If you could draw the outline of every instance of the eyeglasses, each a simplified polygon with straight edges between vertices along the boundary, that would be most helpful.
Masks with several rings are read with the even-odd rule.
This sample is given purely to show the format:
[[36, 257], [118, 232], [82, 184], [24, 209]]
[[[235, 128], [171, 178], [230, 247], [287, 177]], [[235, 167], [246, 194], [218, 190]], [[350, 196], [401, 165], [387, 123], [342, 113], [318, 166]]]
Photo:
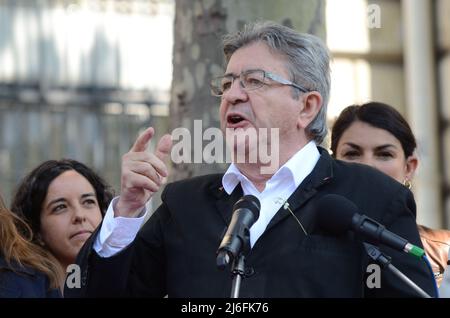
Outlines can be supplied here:
[[239, 78], [239, 82], [241, 87], [246, 91], [256, 90], [264, 85], [269, 85], [267, 79], [279, 83], [279, 84], [291, 86], [296, 88], [303, 92], [307, 92], [310, 91], [298, 85], [275, 74], [262, 70], [256, 69], [258, 70], [249, 70], [245, 71], [238, 75], [229, 74], [215, 78], [211, 81], [210, 86], [212, 95], [220, 97], [230, 89], [235, 79]]

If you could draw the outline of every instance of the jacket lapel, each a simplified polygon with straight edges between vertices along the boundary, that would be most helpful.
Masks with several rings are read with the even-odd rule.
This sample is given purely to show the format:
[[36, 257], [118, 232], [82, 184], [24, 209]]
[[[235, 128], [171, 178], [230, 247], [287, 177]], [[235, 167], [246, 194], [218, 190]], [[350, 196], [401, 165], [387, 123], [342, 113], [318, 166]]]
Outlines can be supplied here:
[[[318, 147], [318, 149], [321, 155], [318, 162], [311, 173], [305, 179], [289, 198], [287, 201], [292, 212], [298, 214], [301, 207], [313, 197], [318, 191], [319, 187], [329, 182], [333, 178], [332, 163], [332, 158], [325, 149]], [[232, 210], [233, 206], [243, 195], [243, 191], [239, 182], [231, 195], [228, 195], [222, 186], [221, 178], [218, 178], [210, 187], [210, 191], [216, 198], [216, 207], [226, 224], [230, 223], [232, 215]], [[285, 218], [290, 215], [290, 211], [282, 207], [275, 215], [267, 226], [266, 231], [269, 230]]]
[[222, 217], [226, 224], [230, 223], [232, 215], [232, 210], [233, 206], [243, 195], [243, 191], [241, 187], [240, 182], [236, 187], [233, 192], [229, 196], [222, 186], [221, 177], [218, 181], [213, 183], [210, 188], [211, 193], [215, 196], [217, 200], [216, 200], [215, 204], [217, 209], [219, 213]]
[[[294, 214], [298, 215], [300, 208], [310, 200], [318, 191], [321, 186], [331, 181], [333, 177], [332, 164], [332, 158], [325, 149], [318, 147], [321, 154], [318, 162], [311, 173], [303, 181], [290, 197], [287, 201], [289, 207]], [[282, 220], [290, 215], [290, 211], [284, 208], [284, 204], [275, 215], [267, 226], [266, 231], [277, 225]]]

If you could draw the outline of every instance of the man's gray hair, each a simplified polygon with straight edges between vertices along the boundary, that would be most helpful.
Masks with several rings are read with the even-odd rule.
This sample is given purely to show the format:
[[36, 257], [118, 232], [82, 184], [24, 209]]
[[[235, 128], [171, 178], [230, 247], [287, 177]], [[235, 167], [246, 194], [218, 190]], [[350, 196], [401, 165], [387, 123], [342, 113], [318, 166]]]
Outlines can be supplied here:
[[[322, 142], [327, 133], [327, 124], [326, 115], [330, 89], [330, 56], [329, 51], [321, 39], [313, 35], [299, 33], [290, 28], [269, 21], [267, 22], [259, 22], [246, 25], [243, 30], [233, 34], [226, 35], [223, 40], [223, 49], [225, 56], [226, 63], [228, 63], [233, 53], [240, 48], [256, 42], [263, 42], [276, 53], [286, 57], [288, 63], [287, 68], [292, 78], [290, 80], [311, 91], [318, 91], [321, 95], [323, 99], [323, 104], [318, 114], [306, 129], [306, 134], [318, 144]], [[294, 88], [295, 92], [295, 97], [298, 98], [300, 92]]]

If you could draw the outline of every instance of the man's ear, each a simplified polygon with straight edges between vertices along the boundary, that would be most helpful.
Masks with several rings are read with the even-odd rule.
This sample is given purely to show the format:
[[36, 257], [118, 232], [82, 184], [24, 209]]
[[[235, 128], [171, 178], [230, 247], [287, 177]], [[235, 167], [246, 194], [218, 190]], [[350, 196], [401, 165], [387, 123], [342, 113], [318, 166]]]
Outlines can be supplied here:
[[298, 118], [298, 128], [305, 129], [315, 118], [319, 112], [322, 106], [323, 99], [320, 93], [316, 91], [312, 91], [303, 94], [299, 99], [299, 101], [302, 105], [300, 106], [302, 107]]
[[416, 155], [414, 154], [410, 156], [406, 159], [405, 172], [405, 174], [406, 178], [410, 181], [413, 179], [415, 172], [418, 166], [418, 159]]

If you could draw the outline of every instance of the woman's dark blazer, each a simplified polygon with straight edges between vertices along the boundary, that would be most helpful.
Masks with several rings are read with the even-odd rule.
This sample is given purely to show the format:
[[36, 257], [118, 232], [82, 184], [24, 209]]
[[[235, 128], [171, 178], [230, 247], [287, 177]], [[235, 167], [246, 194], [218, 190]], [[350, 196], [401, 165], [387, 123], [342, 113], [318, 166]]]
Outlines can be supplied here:
[[54, 298], [61, 297], [59, 290], [51, 289], [49, 287], [49, 280], [45, 275], [29, 267], [23, 267], [14, 263], [8, 264], [0, 254], [0, 298]]

